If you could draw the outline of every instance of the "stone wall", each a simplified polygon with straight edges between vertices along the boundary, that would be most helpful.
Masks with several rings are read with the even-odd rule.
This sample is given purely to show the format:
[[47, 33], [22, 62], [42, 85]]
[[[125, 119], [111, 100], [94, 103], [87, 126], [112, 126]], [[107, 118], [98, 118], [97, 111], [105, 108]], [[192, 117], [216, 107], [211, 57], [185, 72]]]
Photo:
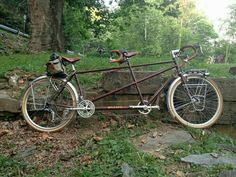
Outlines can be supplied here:
[[[210, 78], [216, 82], [222, 92], [224, 101], [224, 109], [222, 117], [218, 120], [219, 125], [220, 124], [231, 124], [236, 123], [236, 78]], [[101, 83], [102, 90], [107, 91], [107, 92], [116, 88], [118, 88], [124, 84], [128, 84], [132, 82], [132, 80], [129, 72], [106, 72], [108, 73], [104, 73], [102, 78]], [[156, 77], [152, 79], [139, 84], [140, 87], [142, 92], [146, 94], [146, 96], [150, 95], [157, 90], [157, 88], [162, 84], [160, 83], [167, 79], [163, 76], [159, 77], [161, 78]], [[137, 91], [136, 91], [135, 87], [132, 86], [124, 91], [118, 92], [117, 95], [137, 95]], [[136, 72], [137, 79], [140, 78], [153, 74], [153, 72]], [[159, 104], [166, 109], [166, 104], [164, 99], [160, 99], [160, 103]], [[166, 89], [165, 92], [167, 91]]]
[[24, 71], [20, 69], [15, 69], [8, 72], [4, 74], [6, 75], [0, 77], [0, 116], [4, 116], [5, 114], [12, 113], [19, 113], [20, 111], [20, 102], [21, 96], [25, 88], [28, 84], [32, 80], [37, 77], [37, 74], [30, 72]]
[[[30, 73], [20, 70], [16, 69], [5, 74], [5, 76], [0, 78], [0, 116], [4, 116], [6, 112], [7, 113], [20, 113], [20, 103], [21, 95], [24, 89], [28, 84], [28, 82], [38, 76], [34, 73]], [[224, 99], [224, 113], [217, 123], [223, 124], [227, 124], [236, 123], [236, 78], [212, 78], [218, 85], [222, 92]], [[99, 90], [104, 93], [128, 84], [132, 82], [129, 72], [105, 72], [102, 77]], [[128, 104], [136, 105], [138, 102], [138, 97], [137, 92], [134, 86], [133, 86], [110, 96], [99, 102], [96, 102], [95, 105], [97, 104], [105, 106], [114, 105], [123, 105], [125, 101]], [[151, 94], [159, 88], [162, 82], [166, 80], [163, 75], [160, 77], [155, 77], [151, 79], [139, 84], [141, 91], [145, 94], [144, 97], [150, 97]], [[162, 94], [162, 99], [157, 100], [162, 109], [166, 110], [165, 95], [166, 94]], [[154, 72], [136, 72], [135, 74], [138, 79], [149, 75]], [[98, 93], [94, 93], [87, 94], [91, 97], [95, 97]], [[165, 89], [165, 93], [168, 91]]]

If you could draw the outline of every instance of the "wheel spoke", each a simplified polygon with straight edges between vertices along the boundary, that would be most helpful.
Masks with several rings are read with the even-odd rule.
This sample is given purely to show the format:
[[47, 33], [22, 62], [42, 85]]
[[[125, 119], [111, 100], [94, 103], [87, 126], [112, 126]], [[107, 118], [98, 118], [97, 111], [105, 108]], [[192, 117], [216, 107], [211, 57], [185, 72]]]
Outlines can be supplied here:
[[171, 87], [172, 91], [170, 90], [168, 95], [170, 96], [168, 103], [169, 107], [171, 111], [170, 112], [172, 116], [177, 118], [180, 122], [186, 125], [196, 128], [203, 128], [210, 125], [216, 121], [222, 111], [222, 99], [221, 95], [216, 88], [215, 84], [208, 80], [204, 78], [197, 76], [188, 76], [187, 83], [182, 85], [180, 80]]
[[[45, 78], [40, 79], [35, 82], [33, 82], [31, 86], [27, 89], [23, 98], [22, 110], [24, 117], [29, 124], [34, 128], [41, 131], [55, 131], [60, 129], [68, 124], [75, 114], [75, 110], [69, 110], [68, 108], [76, 108], [76, 99], [73, 91], [70, 86], [64, 84], [64, 81], [58, 79], [50, 78], [45, 77]], [[66, 87], [61, 88], [62, 84]], [[56, 94], [56, 97], [52, 96]]]

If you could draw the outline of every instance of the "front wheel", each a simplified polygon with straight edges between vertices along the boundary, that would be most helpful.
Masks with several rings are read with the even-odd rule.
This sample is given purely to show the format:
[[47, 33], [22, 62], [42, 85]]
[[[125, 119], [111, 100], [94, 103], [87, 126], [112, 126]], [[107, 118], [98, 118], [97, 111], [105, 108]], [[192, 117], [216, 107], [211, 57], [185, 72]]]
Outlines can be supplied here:
[[195, 128], [206, 128], [210, 126], [216, 122], [221, 115], [223, 110], [223, 98], [221, 93], [215, 82], [211, 80], [201, 76], [197, 75], [187, 75], [185, 83], [184, 84], [181, 78], [177, 78], [171, 85], [168, 92], [167, 102], [169, 110], [171, 116], [175, 118], [184, 125]]
[[74, 116], [76, 112], [71, 108], [75, 108], [77, 104], [76, 101], [77, 97], [72, 87], [69, 83], [65, 83], [63, 80], [44, 76], [32, 82], [26, 90], [22, 100], [22, 112], [25, 119], [29, 125], [35, 129], [40, 131], [51, 132], [59, 130], [69, 124]]

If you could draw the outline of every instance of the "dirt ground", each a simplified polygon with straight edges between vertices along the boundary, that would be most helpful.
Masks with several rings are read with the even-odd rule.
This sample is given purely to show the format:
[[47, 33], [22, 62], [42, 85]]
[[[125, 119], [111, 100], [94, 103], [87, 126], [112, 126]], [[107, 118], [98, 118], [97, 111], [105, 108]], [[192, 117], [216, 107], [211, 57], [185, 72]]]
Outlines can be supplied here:
[[69, 126], [58, 132], [52, 133], [39, 132], [29, 127], [23, 119], [21, 119], [14, 121], [0, 121], [0, 153], [9, 156], [13, 156], [20, 160], [27, 162], [35, 166], [40, 169], [46, 167], [54, 166], [58, 161], [61, 161], [65, 167], [71, 165], [77, 160], [83, 160], [77, 158], [84, 158], [82, 157], [76, 157], [74, 153], [80, 148], [81, 144], [84, 140], [95, 139], [95, 140], [101, 138], [96, 135], [102, 132], [108, 132], [111, 130], [107, 127], [111, 124], [114, 124], [115, 120], [111, 121], [100, 121], [97, 119], [75, 119]]

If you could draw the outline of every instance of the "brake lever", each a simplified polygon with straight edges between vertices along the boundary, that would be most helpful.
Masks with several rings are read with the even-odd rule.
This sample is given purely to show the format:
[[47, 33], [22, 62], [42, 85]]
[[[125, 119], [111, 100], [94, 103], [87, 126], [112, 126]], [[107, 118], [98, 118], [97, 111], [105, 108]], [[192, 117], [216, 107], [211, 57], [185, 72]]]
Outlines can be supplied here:
[[202, 55], [203, 53], [202, 46], [198, 43], [194, 45], [194, 48], [199, 50]]

